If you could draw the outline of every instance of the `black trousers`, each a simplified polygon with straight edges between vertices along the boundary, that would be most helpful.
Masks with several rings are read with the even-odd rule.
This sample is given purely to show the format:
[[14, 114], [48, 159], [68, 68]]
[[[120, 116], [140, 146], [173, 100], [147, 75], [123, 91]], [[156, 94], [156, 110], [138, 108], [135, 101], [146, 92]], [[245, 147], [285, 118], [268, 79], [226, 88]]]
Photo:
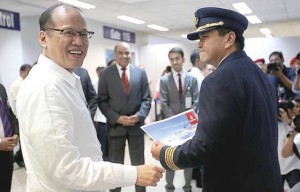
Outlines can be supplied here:
[[101, 149], [103, 156], [103, 160], [105, 161], [109, 161], [108, 146], [108, 145], [107, 128], [106, 123], [99, 122], [95, 122], [96, 131], [97, 133], [97, 137], [101, 145]]
[[[135, 136], [129, 135], [125, 135], [127, 136], [109, 136], [109, 158], [111, 162], [116, 163], [124, 164], [125, 148], [126, 140], [128, 141], [129, 153], [132, 166], [133, 165], [142, 165], [145, 163], [144, 156], [144, 135], [133, 135]], [[135, 185], [136, 192], [145, 192], [146, 188], [143, 186], [139, 186]], [[110, 192], [120, 192], [122, 188], [118, 188], [110, 190]]]
[[5, 152], [7, 151], [0, 151], [0, 191], [3, 192], [10, 192], [11, 190], [11, 186], [13, 170], [13, 164], [14, 160], [13, 155], [13, 151]]

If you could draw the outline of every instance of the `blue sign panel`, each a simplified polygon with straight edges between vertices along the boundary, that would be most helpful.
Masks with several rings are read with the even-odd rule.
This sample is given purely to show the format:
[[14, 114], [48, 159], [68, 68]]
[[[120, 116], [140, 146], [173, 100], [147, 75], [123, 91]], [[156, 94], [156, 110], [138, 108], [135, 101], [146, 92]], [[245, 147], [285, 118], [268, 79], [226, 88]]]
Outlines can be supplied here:
[[103, 30], [104, 38], [109, 39], [121, 41], [125, 42], [134, 43], [135, 43], [135, 33], [122, 30], [110, 27], [104, 26], [103, 25]]
[[0, 28], [10, 29], [13, 30], [20, 30], [20, 18], [19, 13], [8, 11], [0, 9]]

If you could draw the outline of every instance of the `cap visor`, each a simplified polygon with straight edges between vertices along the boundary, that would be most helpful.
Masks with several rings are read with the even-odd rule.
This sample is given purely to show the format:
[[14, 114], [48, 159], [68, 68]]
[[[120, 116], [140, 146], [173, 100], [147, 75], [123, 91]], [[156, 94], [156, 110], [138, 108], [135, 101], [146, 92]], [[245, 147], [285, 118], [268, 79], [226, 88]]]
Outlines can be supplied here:
[[210, 28], [206, 28], [200, 31], [195, 31], [188, 34], [187, 35], [187, 39], [191, 40], [195, 40], [199, 39], [199, 34], [205, 32], [212, 30], [218, 27], [208, 27]]
[[199, 39], [199, 31], [195, 31], [197, 32], [194, 32], [187, 34], [187, 39], [191, 40], [195, 40]]

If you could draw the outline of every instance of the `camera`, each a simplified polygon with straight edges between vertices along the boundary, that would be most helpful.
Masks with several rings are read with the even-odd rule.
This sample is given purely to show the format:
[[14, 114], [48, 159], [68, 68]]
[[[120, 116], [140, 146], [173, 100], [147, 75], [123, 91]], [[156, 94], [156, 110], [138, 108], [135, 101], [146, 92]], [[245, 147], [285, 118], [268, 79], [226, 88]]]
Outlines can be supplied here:
[[296, 74], [299, 75], [300, 75], [300, 68], [296, 68]]
[[280, 109], [280, 108], [287, 112], [288, 109], [293, 109], [294, 107], [294, 103], [290, 100], [281, 100], [279, 101], [278, 102], [278, 109]]
[[267, 69], [269, 73], [272, 71], [278, 71], [280, 68], [280, 64], [278, 63], [270, 63], [267, 65]]

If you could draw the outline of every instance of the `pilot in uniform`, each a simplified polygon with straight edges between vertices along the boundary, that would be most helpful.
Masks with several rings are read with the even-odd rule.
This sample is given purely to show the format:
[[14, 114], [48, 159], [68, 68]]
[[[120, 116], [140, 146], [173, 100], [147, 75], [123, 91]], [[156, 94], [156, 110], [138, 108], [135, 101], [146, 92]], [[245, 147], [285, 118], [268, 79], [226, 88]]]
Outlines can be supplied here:
[[[212, 64], [218, 68], [203, 80], [199, 97], [199, 123], [194, 137], [182, 145], [171, 147], [157, 142], [153, 144], [151, 150], [153, 157], [158, 158], [165, 169], [176, 170], [202, 165], [203, 192], [218, 192], [222, 191], [239, 192], [281, 192], [281, 180], [277, 152], [277, 116], [276, 91], [262, 71], [243, 51], [244, 43], [243, 33], [248, 25], [247, 19], [242, 15], [234, 11], [220, 8], [209, 7], [200, 9], [195, 12], [196, 30], [187, 36], [189, 40], [199, 39], [200, 57], [204, 62]], [[213, 54], [210, 59], [208, 54]], [[213, 40], [215, 44], [209, 43]]]

